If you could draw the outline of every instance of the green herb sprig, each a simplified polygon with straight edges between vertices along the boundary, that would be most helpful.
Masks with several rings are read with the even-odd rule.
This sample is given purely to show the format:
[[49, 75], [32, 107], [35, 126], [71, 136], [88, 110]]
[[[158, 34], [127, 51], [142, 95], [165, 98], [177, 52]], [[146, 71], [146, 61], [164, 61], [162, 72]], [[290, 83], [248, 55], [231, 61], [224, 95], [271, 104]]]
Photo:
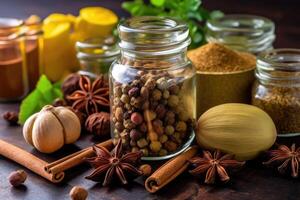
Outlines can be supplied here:
[[62, 98], [63, 95], [61, 89], [61, 84], [59, 83], [52, 84], [45, 75], [42, 75], [39, 80], [34, 91], [31, 92], [22, 102], [20, 107], [19, 118], [19, 122], [20, 124], [24, 124], [27, 118], [28, 118], [33, 114], [40, 111], [42, 107], [48, 104], [52, 104], [53, 101], [57, 98]]
[[144, 0], [133, 0], [135, 1], [130, 1], [122, 3], [122, 8], [129, 12], [133, 16], [167, 16], [179, 19], [184, 21], [189, 25], [190, 35], [192, 42], [189, 48], [192, 49], [198, 47], [206, 42], [205, 39], [205, 34], [203, 24], [209, 19], [219, 17], [224, 14], [220, 11], [214, 11], [210, 12], [202, 7], [202, 0], [150, 0], [150, 3], [145, 3]]

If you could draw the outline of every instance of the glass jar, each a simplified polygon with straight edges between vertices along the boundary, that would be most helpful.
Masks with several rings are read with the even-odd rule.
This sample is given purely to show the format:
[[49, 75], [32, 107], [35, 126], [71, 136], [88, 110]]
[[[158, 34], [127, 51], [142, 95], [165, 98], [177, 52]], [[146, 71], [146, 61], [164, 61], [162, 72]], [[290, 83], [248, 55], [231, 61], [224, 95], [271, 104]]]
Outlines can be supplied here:
[[9, 18], [0, 18], [0, 79], [1, 81], [0, 98], [1, 101], [13, 101], [22, 99], [26, 95], [28, 91], [28, 83], [26, 65], [25, 43], [20, 30], [24, 23], [22, 20], [15, 19]]
[[185, 150], [191, 143], [195, 136], [192, 128], [195, 117], [195, 70], [191, 63], [186, 56], [187, 48], [190, 43], [189, 32], [187, 25], [179, 21], [173, 19], [161, 17], [137, 17], [126, 20], [118, 26], [119, 35], [121, 40], [119, 44], [121, 52], [121, 56], [112, 65], [110, 69], [110, 95], [112, 119], [111, 133], [113, 138], [117, 139], [121, 138], [127, 151], [143, 151], [143, 160], [160, 160], [169, 158], [178, 154]]
[[300, 49], [278, 49], [263, 53], [258, 57], [256, 74], [257, 80], [253, 87], [252, 100], [252, 104], [261, 108], [269, 114], [273, 120], [277, 128], [278, 136], [295, 136], [300, 135]]
[[80, 74], [87, 75], [94, 78], [98, 75], [103, 75], [108, 76], [109, 68], [114, 60], [118, 57], [120, 53], [119, 49], [116, 44], [116, 40], [112, 37], [110, 37], [105, 39], [101, 38], [96, 38], [88, 39], [82, 42], [78, 41], [76, 44], [77, 54], [77, 58], [79, 61], [81, 67]]
[[207, 31], [206, 36], [207, 41], [210, 42], [220, 43], [231, 48], [239, 51], [243, 51], [252, 53], [257, 55], [261, 52], [268, 50], [273, 49], [273, 43], [275, 39], [275, 27], [274, 23], [270, 20], [266, 18], [258, 16], [248, 15], [233, 14], [231, 15], [224, 15], [223, 17], [212, 19], [207, 21], [206, 26]]
[[29, 90], [31, 91], [36, 88], [35, 87], [37, 82], [38, 82], [39, 78], [43, 71], [42, 68], [42, 55], [41, 57], [43, 43], [42, 34], [42, 23], [40, 18], [34, 15], [25, 20], [24, 25], [23, 27], [22, 27], [25, 38], [26, 63], [27, 69], [28, 78]]

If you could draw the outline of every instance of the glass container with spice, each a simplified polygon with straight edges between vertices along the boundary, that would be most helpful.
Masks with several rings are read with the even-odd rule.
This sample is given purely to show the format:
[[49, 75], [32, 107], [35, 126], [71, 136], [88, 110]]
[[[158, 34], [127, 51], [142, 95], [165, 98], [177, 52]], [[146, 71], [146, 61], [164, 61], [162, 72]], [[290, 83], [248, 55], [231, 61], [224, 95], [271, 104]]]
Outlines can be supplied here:
[[21, 37], [20, 31], [23, 24], [23, 20], [4, 18], [0, 18], [0, 77], [1, 83], [0, 96], [0, 100], [3, 101], [19, 100], [27, 94], [28, 90], [28, 83], [25, 58], [25, 45], [24, 41]]
[[269, 114], [273, 120], [278, 130], [279, 136], [295, 136], [300, 135], [300, 49], [279, 49], [263, 53], [258, 57], [256, 74], [257, 80], [253, 87], [252, 104], [261, 108]]
[[79, 72], [81, 74], [87, 75], [94, 78], [98, 75], [102, 74], [107, 76], [109, 68], [112, 63], [119, 55], [120, 51], [116, 44], [116, 41], [114, 37], [110, 37], [105, 39], [101, 38], [94, 38], [88, 39], [82, 42], [78, 41], [76, 44], [77, 53], [77, 57], [80, 63], [81, 69]]
[[255, 54], [259, 54], [259, 53], [273, 48], [273, 43], [275, 39], [275, 27], [274, 23], [270, 20], [266, 18], [258, 16], [248, 15], [234, 14], [226, 15], [222, 17], [209, 20], [206, 25], [207, 31], [206, 36], [207, 42], [214, 42], [222, 44], [236, 50], [249, 52]]
[[161, 17], [137, 17], [126, 20], [118, 26], [119, 35], [121, 40], [119, 44], [121, 52], [121, 57], [113, 63], [110, 69], [110, 84], [111, 92], [110, 96], [112, 119], [111, 133], [113, 138], [121, 138], [124, 146], [127, 150], [134, 152], [140, 150], [143, 152], [143, 159], [148, 160], [156, 160], [167, 159], [180, 153], [188, 147], [194, 138], [194, 134], [192, 128], [195, 117], [195, 70], [186, 55], [187, 48], [190, 43], [189, 33], [187, 25], [179, 21], [173, 19]]
[[18, 19], [6, 18], [0, 18], [0, 78], [2, 81], [2, 86], [0, 92], [0, 101], [13, 101], [22, 99], [26, 95], [29, 90], [34, 88], [40, 74], [40, 64], [39, 60], [40, 46], [40, 39], [41, 31], [39, 25], [41, 21], [31, 21], [33, 20], [23, 21]]

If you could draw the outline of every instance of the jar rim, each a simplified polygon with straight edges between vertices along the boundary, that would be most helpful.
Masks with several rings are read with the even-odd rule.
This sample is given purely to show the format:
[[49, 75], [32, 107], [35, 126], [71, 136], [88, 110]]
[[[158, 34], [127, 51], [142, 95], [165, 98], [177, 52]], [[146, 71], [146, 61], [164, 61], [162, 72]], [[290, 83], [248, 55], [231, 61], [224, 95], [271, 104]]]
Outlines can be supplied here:
[[283, 49], [277, 49], [261, 53], [257, 59], [257, 63], [256, 76], [260, 82], [262, 82], [265, 84], [276, 85], [288, 87], [297, 86], [297, 88], [300, 84], [300, 49], [290, 49], [287, 48]]
[[[230, 31], [235, 32], [233, 31], [244, 32], [254, 32], [269, 31], [273, 32], [275, 28], [275, 24], [269, 19], [265, 17], [253, 15], [241, 14], [229, 14], [221, 17], [210, 19], [207, 22], [207, 27], [215, 31]], [[234, 20], [233, 24], [224, 23], [224, 22], [228, 22], [230, 20]], [[247, 20], [248, 24], [245, 24], [245, 20]]]
[[118, 25], [119, 36], [121, 40], [119, 43], [121, 50], [147, 55], [147, 54], [151, 54], [156, 56], [160, 55], [164, 55], [178, 52], [185, 48], [190, 44], [189, 31], [187, 24], [179, 20], [167, 17], [155, 16], [140, 16], [127, 19]]
[[[111, 42], [109, 43], [105, 41], [108, 38], [89, 38], [83, 41], [77, 41], [75, 45], [78, 52], [76, 56], [80, 59], [98, 59], [96, 58], [103, 59], [109, 59], [117, 57], [120, 53], [120, 51], [116, 44], [116, 41]], [[99, 50], [92, 53], [87, 51]]]
[[271, 70], [292, 71], [300, 71], [300, 49], [286, 48], [282, 48], [280, 49], [276, 49], [264, 52], [258, 55], [257, 60], [257, 64], [259, 68], [267, 70]]

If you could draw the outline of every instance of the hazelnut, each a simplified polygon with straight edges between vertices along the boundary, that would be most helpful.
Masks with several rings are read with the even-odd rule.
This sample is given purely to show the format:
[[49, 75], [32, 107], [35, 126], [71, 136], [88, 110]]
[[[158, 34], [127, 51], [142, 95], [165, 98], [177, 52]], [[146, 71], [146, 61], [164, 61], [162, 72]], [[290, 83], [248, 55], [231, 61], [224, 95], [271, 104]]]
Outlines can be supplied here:
[[72, 200], [83, 200], [87, 199], [88, 194], [87, 190], [82, 187], [78, 186], [74, 186], [71, 190], [69, 194]]
[[9, 176], [8, 178], [11, 185], [15, 187], [19, 186], [24, 183], [27, 177], [27, 175], [25, 171], [23, 170], [19, 170], [12, 172]]
[[147, 176], [146, 177], [151, 175], [152, 169], [152, 167], [148, 164], [144, 164], [140, 166], [139, 169], [141, 172], [142, 170], [143, 176]]

